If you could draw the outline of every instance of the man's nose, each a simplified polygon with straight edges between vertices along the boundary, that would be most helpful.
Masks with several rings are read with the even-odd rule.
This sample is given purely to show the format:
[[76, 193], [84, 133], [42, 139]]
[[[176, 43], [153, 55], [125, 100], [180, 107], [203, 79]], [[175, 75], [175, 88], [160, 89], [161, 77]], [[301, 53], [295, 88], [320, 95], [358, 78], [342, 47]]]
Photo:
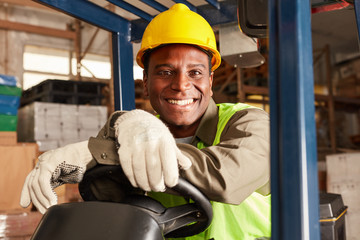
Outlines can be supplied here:
[[191, 86], [191, 82], [189, 80], [187, 75], [182, 73], [178, 73], [173, 79], [171, 83], [171, 88], [174, 90], [181, 91], [188, 90]]

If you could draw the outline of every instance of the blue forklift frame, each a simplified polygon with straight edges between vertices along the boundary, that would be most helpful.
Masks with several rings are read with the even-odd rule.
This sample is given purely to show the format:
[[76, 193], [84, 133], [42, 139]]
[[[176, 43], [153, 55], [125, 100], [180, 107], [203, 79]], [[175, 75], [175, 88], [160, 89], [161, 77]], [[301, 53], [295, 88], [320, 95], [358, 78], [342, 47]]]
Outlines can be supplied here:
[[[269, 38], [270, 43], [269, 66], [270, 92], [271, 170], [272, 206], [272, 239], [287, 240], [287, 239], [320, 240], [319, 203], [315, 119], [313, 65], [311, 35], [311, 15], [310, 2], [302, 0], [269, 0]], [[140, 17], [138, 20], [129, 21], [114, 13], [86, 0], [33, 0], [108, 31], [112, 33], [112, 44], [115, 110], [130, 110], [135, 108], [135, 98], [133, 76], [133, 59], [132, 42], [140, 40], [144, 30], [148, 23], [154, 17], [122, 0], [106, 0]], [[237, 2], [233, 0], [218, 1], [214, 0], [206, 0], [207, 5], [197, 7], [184, 0], [174, 0], [174, 2], [185, 4], [208, 20], [212, 26], [232, 22], [237, 22]], [[154, 0], [139, 0], [160, 12], [168, 8]], [[360, 34], [360, 0], [354, 0], [355, 11], [358, 29]]]

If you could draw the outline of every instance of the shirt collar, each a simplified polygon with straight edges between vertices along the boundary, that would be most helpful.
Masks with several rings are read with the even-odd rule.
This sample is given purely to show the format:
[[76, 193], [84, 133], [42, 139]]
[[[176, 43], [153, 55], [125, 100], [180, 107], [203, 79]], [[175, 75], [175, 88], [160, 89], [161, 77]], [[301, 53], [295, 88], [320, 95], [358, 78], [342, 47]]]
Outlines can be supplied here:
[[200, 139], [205, 145], [211, 146], [212, 145], [216, 135], [217, 130], [218, 118], [218, 109], [213, 99], [211, 98], [208, 106], [203, 116], [197, 129], [195, 135], [195, 137], [192, 142], [193, 144], [195, 140], [197, 143]]

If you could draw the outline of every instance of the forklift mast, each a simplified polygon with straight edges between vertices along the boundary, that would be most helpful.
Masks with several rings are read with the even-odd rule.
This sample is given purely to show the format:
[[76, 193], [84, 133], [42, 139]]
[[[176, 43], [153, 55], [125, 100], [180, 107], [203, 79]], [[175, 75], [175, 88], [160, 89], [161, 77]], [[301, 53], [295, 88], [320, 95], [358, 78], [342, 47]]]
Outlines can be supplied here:
[[[237, 18], [238, 4], [243, 3], [251, 9], [248, 20], [254, 21], [258, 37], [269, 37], [269, 81], [270, 103], [271, 157], [272, 220], [272, 239], [279, 240], [297, 239], [306, 240], [320, 240], [319, 211], [319, 199], [317, 162], [314, 93], [313, 66], [311, 31], [311, 16], [312, 8], [318, 11], [325, 11], [336, 8], [334, 4], [350, 4], [354, 5], [358, 31], [360, 33], [360, 0], [314, 0], [310, 1], [298, 0], [226, 0], [222, 1], [214, 0], [206, 0], [207, 4], [200, 6], [195, 6], [188, 1], [174, 1], [174, 3], [184, 3], [192, 10], [203, 16], [212, 26], [243, 21]], [[135, 108], [135, 94], [133, 74], [133, 53], [132, 42], [140, 41], [145, 28], [153, 16], [123, 0], [106, 0], [140, 18], [135, 20], [128, 20], [107, 9], [86, 0], [32, 0], [108, 31], [112, 34], [112, 49], [114, 92], [115, 110], [130, 110]], [[144, 3], [160, 12], [167, 10], [165, 6], [154, 0], [140, 0]], [[251, 7], [251, 2], [256, 2], [260, 7]], [[257, 12], [261, 11], [258, 16], [253, 15], [251, 11]], [[266, 23], [256, 22], [266, 19]]]

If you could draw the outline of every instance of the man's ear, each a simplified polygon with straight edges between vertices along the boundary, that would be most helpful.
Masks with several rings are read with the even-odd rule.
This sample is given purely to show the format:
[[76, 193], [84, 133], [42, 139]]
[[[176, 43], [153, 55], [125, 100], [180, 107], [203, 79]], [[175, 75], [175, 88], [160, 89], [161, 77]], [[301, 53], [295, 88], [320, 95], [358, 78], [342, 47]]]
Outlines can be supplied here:
[[210, 92], [210, 96], [213, 96], [212, 86], [213, 84], [213, 80], [214, 72], [211, 72], [210, 77], [209, 75], [209, 80]]
[[147, 73], [146, 75], [145, 71], [143, 71], [143, 90], [144, 96], [148, 97], [149, 96], [147, 82], [148, 78], [147, 77]]

